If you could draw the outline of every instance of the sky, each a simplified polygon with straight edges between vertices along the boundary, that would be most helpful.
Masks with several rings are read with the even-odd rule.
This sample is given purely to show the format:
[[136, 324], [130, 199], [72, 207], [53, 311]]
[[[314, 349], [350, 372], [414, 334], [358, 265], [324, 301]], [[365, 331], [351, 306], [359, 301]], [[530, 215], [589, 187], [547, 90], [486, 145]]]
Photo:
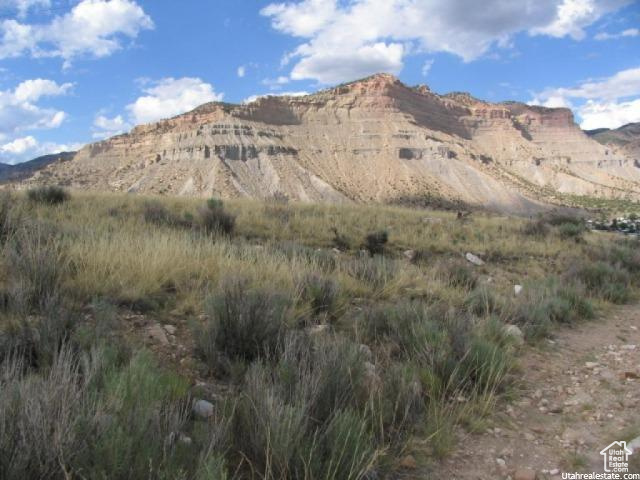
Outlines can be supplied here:
[[130, 130], [133, 126], [177, 115], [210, 101], [248, 102], [262, 95], [299, 95], [380, 72], [393, 73], [408, 85], [427, 84], [434, 92], [466, 91], [479, 98], [491, 101], [515, 100], [539, 105], [571, 107], [581, 128], [615, 128], [640, 119], [640, 0], [167, 0], [0, 0], [0, 162], [15, 164], [43, 154], [69, 150]]

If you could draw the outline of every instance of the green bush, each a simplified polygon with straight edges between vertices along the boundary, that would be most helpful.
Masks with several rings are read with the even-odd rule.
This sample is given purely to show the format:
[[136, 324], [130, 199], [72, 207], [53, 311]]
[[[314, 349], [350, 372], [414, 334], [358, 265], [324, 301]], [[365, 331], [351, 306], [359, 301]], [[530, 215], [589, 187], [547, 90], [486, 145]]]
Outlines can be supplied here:
[[153, 477], [175, 478], [186, 473], [190, 467], [179, 463], [179, 446], [167, 442], [171, 435], [181, 431], [185, 428], [189, 410], [189, 404], [186, 398], [187, 384], [177, 376], [158, 370], [148, 353], [140, 353], [133, 357], [125, 367], [114, 371], [106, 370], [97, 381], [100, 386], [97, 421], [100, 426], [100, 434], [89, 444], [88, 451], [77, 462], [77, 471], [82, 472], [89, 478], [142, 478]]
[[364, 314], [363, 332], [367, 340], [385, 346], [394, 358], [418, 365], [427, 398], [435, 401], [461, 390], [477, 391], [498, 388], [502, 381], [508, 365], [508, 344], [497, 334], [489, 335], [489, 330], [472, 328], [471, 320], [460, 314], [448, 318], [440, 316], [438, 311], [418, 302], [402, 302], [395, 305], [372, 309]]
[[64, 188], [57, 186], [43, 186], [30, 189], [27, 192], [27, 196], [32, 202], [51, 205], [61, 204], [71, 199], [70, 195]]
[[248, 463], [250, 473], [266, 479], [305, 478], [342, 479], [358, 479], [369, 471], [376, 457], [377, 443], [372, 431], [371, 418], [367, 410], [368, 396], [363, 357], [356, 345], [338, 339], [318, 340], [312, 344], [302, 336], [290, 336], [279, 361], [276, 365], [254, 363], [248, 370], [242, 394], [235, 413], [233, 446]]
[[549, 234], [550, 230], [549, 226], [545, 221], [541, 219], [535, 220], [530, 220], [523, 226], [521, 231], [524, 235], [543, 238]]
[[370, 256], [372, 256], [384, 253], [384, 250], [389, 238], [388, 236], [388, 232], [384, 231], [379, 231], [377, 232], [369, 233], [365, 238], [364, 248], [369, 252]]
[[629, 273], [621, 267], [612, 265], [603, 261], [599, 261], [593, 262], [585, 261], [577, 264], [570, 268], [567, 277], [571, 280], [584, 284], [589, 294], [617, 304], [628, 302], [632, 298], [631, 283], [631, 279]]
[[555, 212], [550, 212], [526, 223], [521, 230], [524, 235], [542, 238], [546, 237], [550, 232], [552, 227], [557, 227], [558, 234], [563, 238], [568, 238], [579, 239], [586, 230], [586, 225], [583, 219], [574, 215]]
[[526, 285], [522, 293], [516, 301], [514, 309], [510, 314], [511, 321], [523, 328], [524, 335], [530, 339], [537, 339], [549, 335], [554, 324], [565, 324], [570, 325], [585, 320], [593, 318], [595, 314], [592, 304], [588, 299], [584, 289], [579, 285], [568, 282], [561, 284], [555, 279], [550, 279], [537, 285], [533, 284]]
[[214, 425], [205, 427], [203, 434], [205, 441], [187, 447], [176, 440], [187, 428], [188, 410], [187, 383], [175, 376], [159, 370], [149, 354], [142, 352], [120, 366], [107, 349], [94, 349], [84, 354], [77, 354], [67, 345], [61, 345], [50, 366], [34, 371], [28, 367], [18, 352], [0, 362], [0, 479], [15, 480], [28, 478], [49, 479], [76, 478], [147, 478], [152, 479], [187, 478], [203, 478], [201, 473], [214, 471], [224, 478], [224, 464], [216, 460], [223, 449], [214, 441], [218, 438]]
[[209, 318], [205, 326], [196, 335], [198, 353], [207, 361], [214, 362], [221, 360], [220, 355], [232, 360], [239, 360], [250, 362], [258, 358], [267, 358], [277, 354], [281, 350], [282, 337], [287, 327], [290, 300], [282, 294], [250, 288], [247, 281], [240, 279], [229, 279], [222, 284], [219, 293], [213, 295], [207, 300], [205, 308]]
[[570, 238], [575, 239], [580, 239], [582, 235], [586, 230], [585, 224], [581, 223], [563, 223], [558, 226], [558, 232], [561, 237], [566, 239]]
[[395, 355], [402, 359], [407, 360], [414, 358], [419, 358], [424, 349], [429, 345], [442, 340], [443, 331], [438, 324], [437, 320], [432, 318], [427, 306], [419, 302], [404, 301], [396, 304], [372, 307], [364, 311], [363, 318], [362, 332], [367, 343], [385, 344], [390, 346]]
[[640, 248], [639, 250], [640, 243], [637, 238], [617, 241], [607, 248], [603, 248], [596, 250], [590, 252], [592, 258], [606, 262], [616, 267], [623, 268], [633, 277], [636, 282], [640, 279]]

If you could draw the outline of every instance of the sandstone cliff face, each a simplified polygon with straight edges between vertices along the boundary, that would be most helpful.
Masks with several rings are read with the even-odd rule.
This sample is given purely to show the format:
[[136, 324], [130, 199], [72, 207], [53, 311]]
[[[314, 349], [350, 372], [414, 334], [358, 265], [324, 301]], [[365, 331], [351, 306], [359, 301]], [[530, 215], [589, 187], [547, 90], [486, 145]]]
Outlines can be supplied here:
[[382, 74], [303, 97], [266, 97], [246, 105], [210, 103], [175, 118], [136, 127], [131, 132], [82, 148], [72, 161], [54, 165], [36, 174], [30, 182], [56, 182], [79, 188], [182, 195], [268, 198], [279, 192], [302, 201], [407, 201], [439, 197], [511, 212], [532, 212], [553, 198], [553, 191], [610, 196], [640, 194], [640, 170], [629, 156], [606, 147], [586, 136], [575, 124], [568, 109], [549, 109], [516, 103], [490, 104], [464, 94], [436, 95], [426, 87], [409, 88], [390, 75]]

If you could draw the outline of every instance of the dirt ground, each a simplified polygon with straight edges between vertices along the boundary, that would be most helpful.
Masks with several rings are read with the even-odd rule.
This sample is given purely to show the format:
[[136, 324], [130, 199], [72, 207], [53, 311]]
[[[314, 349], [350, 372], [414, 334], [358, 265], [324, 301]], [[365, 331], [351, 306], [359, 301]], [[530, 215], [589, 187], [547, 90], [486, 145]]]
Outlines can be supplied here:
[[[640, 305], [620, 307], [603, 318], [558, 332], [555, 338], [541, 347], [527, 347], [521, 358], [521, 392], [513, 403], [502, 404], [501, 410], [490, 421], [490, 427], [480, 435], [460, 432], [455, 452], [428, 472], [416, 472], [414, 478], [449, 479], [500, 479], [525, 480], [562, 478], [562, 473], [604, 472], [603, 457], [598, 453], [613, 441], [629, 441], [640, 436]], [[640, 447], [635, 458], [631, 455], [630, 473], [640, 473]]]

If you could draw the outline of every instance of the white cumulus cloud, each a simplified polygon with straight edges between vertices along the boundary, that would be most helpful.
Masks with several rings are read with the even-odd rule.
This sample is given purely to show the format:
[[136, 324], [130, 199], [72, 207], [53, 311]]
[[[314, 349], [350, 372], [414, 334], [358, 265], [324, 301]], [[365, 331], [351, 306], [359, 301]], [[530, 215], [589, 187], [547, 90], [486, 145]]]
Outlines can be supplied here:
[[594, 39], [599, 41], [606, 40], [617, 39], [627, 37], [635, 37], [640, 36], [640, 29], [636, 28], [632, 28], [616, 33], [612, 33], [602, 32], [595, 35]]
[[0, 135], [5, 137], [12, 136], [21, 131], [43, 128], [55, 128], [60, 126], [67, 116], [64, 111], [41, 107], [36, 103], [42, 96], [51, 96], [64, 95], [72, 88], [72, 84], [68, 83], [60, 85], [50, 80], [41, 79], [25, 80], [12, 90], [0, 91]]
[[224, 98], [222, 93], [216, 93], [212, 85], [198, 78], [182, 77], [184, 78], [165, 78], [144, 89], [145, 94], [126, 107], [134, 123], [148, 123], [180, 114], [191, 110], [204, 103], [215, 101], [220, 101]]
[[73, 83], [65, 83], [60, 85], [51, 80], [45, 79], [33, 79], [22, 82], [15, 90], [14, 95], [17, 100], [23, 102], [33, 102], [37, 101], [44, 96], [49, 96], [64, 95], [73, 87]]
[[576, 40], [581, 40], [586, 36], [584, 28], [590, 25], [607, 13], [615, 10], [631, 2], [621, 0], [564, 0], [557, 5], [555, 18], [547, 25], [536, 27], [532, 29], [532, 33], [548, 35], [554, 37], [560, 37], [569, 36]]
[[0, 152], [4, 153], [8, 153], [14, 155], [20, 155], [30, 150], [32, 150], [39, 144], [33, 136], [27, 136], [25, 137], [17, 138], [12, 141], [0, 146]]
[[18, 17], [23, 18], [32, 8], [43, 7], [51, 7], [51, 0], [0, 0], [0, 7], [11, 9], [17, 11]]
[[240, 79], [241, 78], [245, 77], [246, 73], [246, 68], [245, 66], [241, 66], [237, 68], [237, 75]]
[[581, 128], [586, 130], [600, 128], [617, 128], [628, 123], [636, 122], [640, 122], [640, 98], [631, 101], [611, 102], [599, 102], [590, 100], [579, 109], [579, 114], [582, 119]]
[[301, 44], [282, 58], [284, 66], [294, 61], [290, 76], [293, 80], [314, 79], [322, 83], [330, 83], [348, 80], [380, 71], [397, 73], [402, 69], [406, 55], [416, 52], [449, 52], [469, 62], [485, 54], [494, 47], [508, 47], [515, 33], [526, 32], [532, 35], [544, 35], [580, 39], [584, 37], [584, 29], [607, 13], [620, 8], [633, 0], [486, 0], [481, 7], [476, 0], [353, 0], [345, 3], [334, 0], [303, 0], [272, 3], [261, 10], [262, 15], [270, 18], [273, 29], [304, 40]]
[[421, 75], [427, 77], [434, 63], [434, 59], [430, 59], [426, 61], [425, 61], [421, 69]]
[[127, 122], [125, 120], [121, 114], [111, 118], [104, 115], [100, 114], [95, 117], [93, 125], [94, 125], [94, 131], [92, 135], [94, 139], [101, 139], [121, 134], [130, 129], [131, 125]]
[[11, 19], [0, 22], [0, 58], [8, 58], [29, 55], [33, 57], [62, 57], [67, 65], [75, 57], [86, 55], [96, 57], [108, 56], [122, 47], [122, 38], [135, 39], [142, 30], [154, 28], [152, 20], [134, 0], [82, 0], [67, 13], [53, 18], [49, 24], [30, 24]]
[[37, 139], [32, 136], [27, 136], [14, 139], [13, 141], [0, 145], [0, 162], [11, 164], [15, 164], [35, 158], [43, 155], [59, 153], [65, 151], [76, 151], [83, 147], [83, 143], [73, 143], [63, 144], [52, 142], [48, 142], [40, 143]]

